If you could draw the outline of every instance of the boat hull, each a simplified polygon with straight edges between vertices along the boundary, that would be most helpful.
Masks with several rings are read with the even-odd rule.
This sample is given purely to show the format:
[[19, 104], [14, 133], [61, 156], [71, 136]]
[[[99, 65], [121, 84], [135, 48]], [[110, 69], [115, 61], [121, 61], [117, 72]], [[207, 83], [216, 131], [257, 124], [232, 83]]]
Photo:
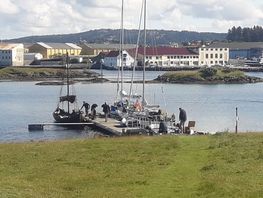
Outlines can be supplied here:
[[82, 122], [83, 118], [82, 120], [82, 114], [79, 112], [77, 112], [69, 114], [62, 114], [56, 111], [54, 113], [53, 111], [53, 116], [56, 122], [61, 123], [78, 123]]

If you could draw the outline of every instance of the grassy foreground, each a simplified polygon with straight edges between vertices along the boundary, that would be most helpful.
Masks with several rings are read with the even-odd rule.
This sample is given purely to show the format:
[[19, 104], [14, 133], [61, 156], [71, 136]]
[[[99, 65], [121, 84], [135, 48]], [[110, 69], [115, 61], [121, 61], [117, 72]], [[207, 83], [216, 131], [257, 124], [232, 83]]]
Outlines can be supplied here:
[[34, 143], [4, 144], [0, 145], [0, 198], [21, 197], [92, 197], [193, 197], [262, 197], [263, 193], [263, 134], [242, 134], [240, 135], [191, 136], [132, 137], [107, 139], [79, 140]]

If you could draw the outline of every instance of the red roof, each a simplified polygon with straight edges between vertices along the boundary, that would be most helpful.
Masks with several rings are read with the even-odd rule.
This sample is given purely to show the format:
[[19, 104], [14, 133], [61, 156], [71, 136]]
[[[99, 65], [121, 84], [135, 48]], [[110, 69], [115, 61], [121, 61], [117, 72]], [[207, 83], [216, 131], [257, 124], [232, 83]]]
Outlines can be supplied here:
[[[150, 56], [163, 55], [195, 55], [197, 54], [191, 51], [186, 48], [182, 48], [168, 47], [158, 46], [160, 47], [146, 47], [146, 56]], [[144, 50], [143, 47], [139, 47], [138, 52], [139, 54], [143, 54]]]

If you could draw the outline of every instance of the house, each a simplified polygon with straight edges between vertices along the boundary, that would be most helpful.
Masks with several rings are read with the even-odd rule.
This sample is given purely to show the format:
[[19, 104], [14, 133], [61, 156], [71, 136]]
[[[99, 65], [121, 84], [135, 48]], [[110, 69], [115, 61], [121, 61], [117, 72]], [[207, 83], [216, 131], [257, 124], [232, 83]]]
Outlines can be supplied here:
[[219, 47], [219, 48], [211, 46], [202, 46], [204, 47], [199, 48], [199, 65], [202, 66], [212, 66], [216, 65], [225, 66], [229, 61], [229, 48], [225, 48]]
[[210, 47], [219, 48], [229, 48], [229, 59], [248, 59], [259, 58], [263, 57], [263, 42], [218, 42], [211, 44]]
[[[179, 66], [197, 66], [199, 57], [198, 54], [186, 48], [167, 47], [163, 46], [159, 46], [157, 47], [146, 47], [146, 55], [145, 60], [147, 64], [145, 65], [150, 66], [168, 67]], [[143, 55], [144, 49], [143, 47], [139, 47], [138, 52], [141, 55]]]
[[[83, 43], [78, 45], [82, 48], [81, 55], [87, 55], [91, 57], [93, 57], [98, 56], [101, 52], [104, 53], [109, 53], [111, 51], [118, 51], [120, 48], [120, 44], [111, 44], [107, 43], [103, 44], [99, 44], [91, 43], [93, 44], [87, 43]], [[124, 51], [125, 50], [131, 49], [136, 47], [136, 45], [132, 44], [124, 44], [123, 47]]]
[[76, 56], [80, 55], [81, 49], [82, 48], [72, 43], [48, 43], [38, 42], [29, 47], [29, 53], [39, 53], [43, 55], [43, 58], [52, 58], [62, 56], [67, 54], [67, 53], [71, 56]]
[[16, 44], [0, 43], [0, 66], [23, 66], [24, 64], [24, 45], [22, 44]]
[[[121, 56], [120, 51], [112, 51], [108, 53], [107, 53], [104, 58], [104, 65], [110, 67], [116, 68], [121, 66]], [[123, 66], [126, 67], [132, 67], [134, 63], [134, 59], [125, 49], [123, 52]]]

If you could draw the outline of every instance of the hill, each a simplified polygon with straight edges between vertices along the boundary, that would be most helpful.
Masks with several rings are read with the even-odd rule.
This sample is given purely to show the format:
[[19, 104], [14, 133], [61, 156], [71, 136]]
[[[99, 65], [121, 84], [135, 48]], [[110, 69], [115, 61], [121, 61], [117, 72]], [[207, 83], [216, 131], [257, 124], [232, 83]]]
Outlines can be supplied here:
[[[45, 42], [52, 42], [63, 43], [68, 42], [77, 43], [81, 41], [86, 41], [90, 43], [103, 43], [107, 42], [112, 43], [119, 43], [119, 37], [120, 30], [104, 29], [99, 29], [97, 30], [92, 30], [84, 32], [71, 34], [49, 35], [35, 36], [31, 36], [14, 39], [6, 40], [8, 42], [20, 42], [24, 43]], [[162, 45], [174, 43], [179, 43], [197, 40], [209, 41], [214, 40], [225, 40], [227, 34], [223, 33], [196, 32], [186, 31], [159, 30], [147, 30], [147, 43], [150, 45]], [[138, 30], [125, 30], [125, 43], [136, 43], [138, 32]]]

